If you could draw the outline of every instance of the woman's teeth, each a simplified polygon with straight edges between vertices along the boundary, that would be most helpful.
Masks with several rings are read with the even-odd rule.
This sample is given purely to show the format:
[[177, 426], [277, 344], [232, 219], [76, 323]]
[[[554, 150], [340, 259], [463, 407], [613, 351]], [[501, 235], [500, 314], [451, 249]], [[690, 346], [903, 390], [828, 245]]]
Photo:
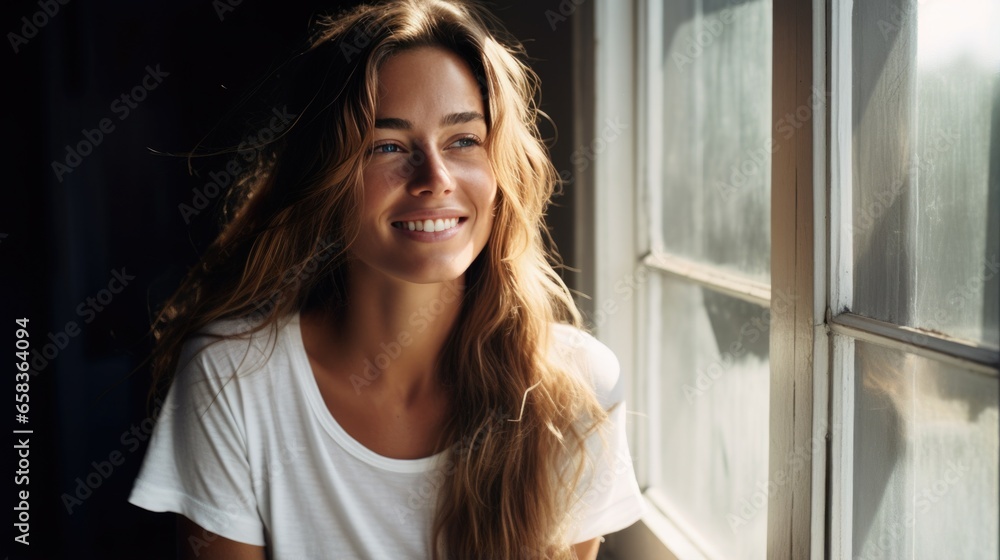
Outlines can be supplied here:
[[416, 221], [395, 222], [391, 225], [400, 229], [406, 229], [410, 231], [422, 231], [431, 233], [443, 231], [457, 226], [460, 218], [450, 218], [448, 219], [443, 219]]

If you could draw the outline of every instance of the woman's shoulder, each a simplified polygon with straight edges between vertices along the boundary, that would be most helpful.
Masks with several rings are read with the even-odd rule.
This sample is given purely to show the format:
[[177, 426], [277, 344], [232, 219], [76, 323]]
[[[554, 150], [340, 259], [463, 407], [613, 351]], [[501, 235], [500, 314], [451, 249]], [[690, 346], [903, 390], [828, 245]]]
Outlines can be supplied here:
[[232, 373], [234, 365], [239, 370], [257, 369], [277, 354], [285, 353], [283, 331], [297, 324], [294, 315], [280, 319], [272, 325], [264, 325], [250, 318], [236, 318], [222, 319], [211, 322], [190, 335], [185, 341], [180, 352], [180, 364], [195, 362], [200, 369], [214, 370], [219, 369]]
[[[210, 322], [196, 331], [192, 336], [207, 336], [237, 338], [247, 338], [253, 336], [259, 336], [260, 332], [269, 326], [270, 320], [258, 315], [222, 318]], [[272, 324], [282, 328], [291, 322], [297, 322], [299, 313], [292, 313], [276, 319]]]
[[624, 392], [619, 361], [611, 349], [588, 332], [572, 325], [561, 323], [552, 323], [550, 332], [554, 355], [559, 364], [567, 367], [578, 374], [593, 386], [598, 400], [603, 406], [608, 407], [624, 399]]

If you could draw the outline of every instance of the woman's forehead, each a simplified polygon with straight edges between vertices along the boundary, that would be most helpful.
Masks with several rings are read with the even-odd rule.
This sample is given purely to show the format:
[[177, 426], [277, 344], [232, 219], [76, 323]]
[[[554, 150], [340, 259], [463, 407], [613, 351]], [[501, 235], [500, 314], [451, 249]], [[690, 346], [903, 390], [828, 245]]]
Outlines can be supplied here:
[[430, 119], [437, 120], [447, 115], [459, 113], [485, 113], [479, 85], [469, 65], [457, 54], [444, 48], [427, 46], [405, 50], [390, 57], [380, 68], [378, 74], [378, 90], [376, 117], [380, 119], [393, 118], [405, 119], [410, 121]]

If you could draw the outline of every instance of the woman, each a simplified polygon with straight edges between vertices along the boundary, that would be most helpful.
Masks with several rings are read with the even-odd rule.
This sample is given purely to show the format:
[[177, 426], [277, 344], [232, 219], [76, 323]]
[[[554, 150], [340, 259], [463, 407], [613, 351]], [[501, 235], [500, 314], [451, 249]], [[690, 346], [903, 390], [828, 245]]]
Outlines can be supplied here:
[[198, 558], [545, 559], [596, 558], [599, 536], [631, 525], [641, 514], [641, 501], [625, 442], [622, 394], [617, 361], [607, 348], [575, 327], [581, 321], [569, 293], [548, 261], [542, 219], [557, 176], [537, 132], [536, 78], [485, 12], [465, 3], [410, 0], [367, 6], [324, 22], [287, 82], [293, 123], [281, 137], [260, 148], [254, 169], [235, 186], [229, 223], [157, 318], [154, 376], [169, 392], [130, 501], [146, 510], [179, 512], [182, 554]]

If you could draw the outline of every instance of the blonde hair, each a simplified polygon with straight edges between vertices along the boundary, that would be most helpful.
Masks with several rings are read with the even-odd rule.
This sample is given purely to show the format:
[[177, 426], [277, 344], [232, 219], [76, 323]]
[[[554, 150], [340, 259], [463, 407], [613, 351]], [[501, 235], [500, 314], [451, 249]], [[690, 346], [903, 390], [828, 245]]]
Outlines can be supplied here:
[[553, 323], [581, 324], [579, 313], [569, 292], [552, 265], [544, 214], [558, 179], [538, 132], [538, 78], [520, 59], [524, 53], [488, 13], [471, 3], [435, 0], [404, 0], [359, 7], [338, 16], [320, 19], [307, 50], [294, 59], [284, 79], [295, 122], [280, 138], [259, 147], [253, 169], [234, 184], [228, 200], [225, 228], [154, 320], [153, 392], [163, 391], [172, 378], [183, 341], [215, 320], [254, 317], [254, 330], [277, 326], [282, 317], [309, 307], [342, 305], [350, 293], [343, 274], [347, 251], [357, 235], [363, 184], [361, 178], [372, 140], [379, 66], [396, 53], [420, 46], [438, 46], [457, 53], [470, 67], [483, 93], [487, 112], [487, 148], [498, 185], [494, 225], [486, 247], [469, 268], [461, 313], [439, 357], [439, 373], [455, 404], [442, 436], [452, 471], [439, 488], [432, 538], [435, 559], [496, 558], [573, 559], [564, 527], [576, 487], [586, 467], [585, 441], [607, 416], [584, 379], [552, 360], [550, 333]]

